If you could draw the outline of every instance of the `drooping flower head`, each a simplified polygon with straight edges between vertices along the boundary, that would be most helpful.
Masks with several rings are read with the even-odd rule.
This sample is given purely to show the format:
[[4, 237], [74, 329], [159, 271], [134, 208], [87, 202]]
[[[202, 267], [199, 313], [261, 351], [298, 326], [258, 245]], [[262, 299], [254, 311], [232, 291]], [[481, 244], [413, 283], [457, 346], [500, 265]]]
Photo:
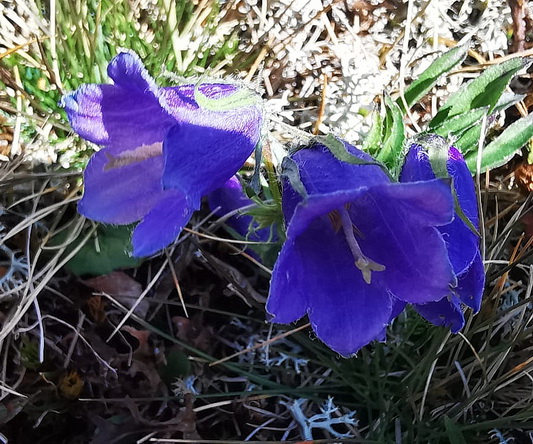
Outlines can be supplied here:
[[[464, 315], [460, 304], [468, 305], [475, 312], [479, 311], [484, 287], [485, 275], [479, 247], [479, 237], [475, 231], [479, 229], [478, 207], [473, 178], [459, 150], [449, 144], [441, 136], [429, 135], [422, 138], [411, 146], [406, 156], [400, 175], [400, 182], [408, 182], [432, 180], [438, 177], [451, 177], [456, 198], [456, 212], [452, 222], [438, 228], [446, 243], [451, 264], [458, 279], [458, 286], [451, 289], [447, 297], [437, 302], [413, 306], [420, 314], [435, 325], [447, 326], [456, 334], [464, 325]], [[470, 220], [469, 227], [463, 218]]]
[[[353, 354], [366, 344], [380, 336], [393, 315], [393, 306], [399, 301], [419, 304], [440, 300], [448, 294], [450, 285], [455, 286], [456, 280], [443, 238], [436, 228], [450, 223], [453, 217], [453, 200], [449, 181], [437, 179], [410, 183], [392, 183], [387, 175], [376, 165], [355, 165], [337, 160], [326, 146], [319, 144], [296, 152], [292, 157], [299, 170], [301, 182], [308, 196], [300, 196], [289, 182], [285, 182], [283, 192], [284, 213], [287, 226], [287, 238], [273, 271], [267, 309], [276, 323], [292, 323], [307, 314], [317, 336], [331, 348], [345, 356]], [[354, 156], [365, 161], [373, 162], [370, 156], [343, 142], [346, 149]]]
[[248, 238], [253, 241], [268, 241], [270, 234], [270, 228], [256, 229], [257, 225], [251, 216], [238, 211], [239, 210], [248, 208], [254, 205], [253, 200], [247, 197], [237, 176], [233, 176], [220, 187], [208, 195], [208, 203], [210, 208], [217, 216], [222, 217], [231, 213], [235, 213], [226, 221], [227, 225], [244, 238]]
[[134, 230], [132, 239], [134, 256], [148, 256], [167, 246], [176, 238], [200, 204], [201, 197], [224, 184], [243, 164], [259, 141], [263, 116], [260, 97], [252, 91], [235, 84], [220, 83], [207, 83], [183, 85], [175, 87], [158, 87], [148, 73], [137, 55], [130, 52], [122, 52], [109, 63], [108, 73], [114, 84], [87, 84], [62, 98], [62, 102], [74, 130], [87, 140], [104, 146], [88, 163], [84, 176], [85, 191], [78, 208], [80, 213], [93, 220], [113, 224], [128, 224], [141, 221]]
[[[219, 188], [211, 192], [208, 196], [208, 203], [210, 208], [217, 216], [222, 217], [232, 214], [226, 221], [227, 226], [236, 232], [237, 235], [249, 241], [258, 242], [276, 242], [278, 238], [276, 230], [277, 226], [273, 226], [261, 228], [258, 222], [251, 216], [242, 212], [246, 209], [251, 209], [255, 204], [253, 200], [247, 197], [239, 179], [235, 174]], [[255, 259], [261, 260], [260, 255], [256, 254], [252, 249], [246, 248]], [[265, 250], [264, 246], [261, 250]]]

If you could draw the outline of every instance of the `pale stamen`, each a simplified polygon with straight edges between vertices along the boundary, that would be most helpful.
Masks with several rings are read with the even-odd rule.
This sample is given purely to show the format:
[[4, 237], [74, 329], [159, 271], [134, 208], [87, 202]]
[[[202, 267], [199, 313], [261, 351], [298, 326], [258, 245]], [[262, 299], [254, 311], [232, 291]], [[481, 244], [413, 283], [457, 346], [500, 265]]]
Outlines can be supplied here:
[[362, 273], [364, 281], [369, 285], [371, 282], [371, 274], [373, 270], [377, 272], [385, 270], [385, 266], [370, 259], [364, 255], [354, 235], [354, 228], [347, 209], [344, 207], [336, 211], [338, 211], [344, 234], [350, 249], [355, 259], [355, 265]]
[[105, 152], [108, 161], [104, 167], [103, 171], [108, 171], [112, 169], [123, 167], [136, 163], [137, 163], [156, 157], [161, 156], [163, 153], [162, 142], [157, 142], [150, 145], [142, 145], [133, 149], [124, 151], [115, 156]]

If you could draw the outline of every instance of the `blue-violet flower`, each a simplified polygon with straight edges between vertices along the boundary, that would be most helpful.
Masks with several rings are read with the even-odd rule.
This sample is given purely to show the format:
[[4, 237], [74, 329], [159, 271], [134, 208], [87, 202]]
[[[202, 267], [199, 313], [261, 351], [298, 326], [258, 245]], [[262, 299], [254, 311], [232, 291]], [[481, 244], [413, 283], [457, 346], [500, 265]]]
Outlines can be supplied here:
[[261, 101], [257, 94], [236, 84], [212, 83], [191, 84], [174, 87], [158, 87], [148, 73], [137, 55], [130, 52], [122, 52], [109, 63], [108, 73], [114, 84], [85, 84], [75, 91], [63, 97], [62, 102], [74, 130], [87, 140], [105, 146], [90, 159], [84, 174], [85, 190], [78, 207], [79, 212], [91, 219], [110, 224], [128, 224], [141, 221], [135, 228], [132, 238], [134, 256], [141, 257], [155, 253], [175, 240], [189, 220], [193, 212], [199, 208], [202, 196], [220, 187], [241, 167], [259, 141], [263, 116]]
[[254, 205], [254, 201], [247, 197], [240, 182], [239, 178], [235, 174], [219, 188], [215, 190], [208, 195], [208, 203], [210, 208], [217, 216], [222, 217], [235, 212], [225, 223], [239, 235], [251, 241], [266, 242], [271, 238], [271, 229], [268, 227], [259, 229], [252, 216], [237, 211]]
[[[293, 154], [292, 159], [298, 167], [301, 181], [307, 193], [307, 197], [300, 196], [288, 181], [283, 184], [283, 209], [287, 227], [287, 237], [273, 271], [267, 309], [276, 323], [292, 323], [307, 314], [316, 335], [332, 349], [345, 356], [352, 355], [369, 342], [382, 336], [384, 327], [390, 322], [396, 302], [406, 302], [419, 304], [440, 300], [448, 295], [450, 286], [456, 286], [456, 279], [442, 235], [436, 228], [451, 223], [455, 211], [449, 180], [436, 179], [409, 183], [393, 183], [380, 167], [372, 164], [356, 165], [338, 161], [324, 145], [318, 144]], [[346, 148], [352, 155], [369, 162], [374, 159], [343, 141]]]
[[[461, 304], [467, 305], [475, 312], [479, 311], [484, 288], [485, 276], [479, 246], [479, 237], [471, 228], [479, 229], [478, 207], [473, 178], [459, 150], [449, 144], [439, 136], [432, 135], [424, 138], [422, 143], [416, 143], [411, 146], [406, 156], [400, 175], [400, 182], [425, 181], [435, 179], [436, 175], [430, 159], [428, 148], [435, 152], [435, 158], [445, 159], [445, 173], [452, 179], [457, 201], [464, 215], [471, 223], [473, 227], [469, 227], [456, 212], [452, 223], [438, 227], [446, 243], [451, 264], [458, 280], [458, 285], [450, 290], [448, 295], [440, 301], [413, 305], [416, 310], [425, 318], [434, 324], [448, 327], [456, 334], [464, 325], [464, 316]], [[443, 153], [436, 150], [445, 150]]]
[[[219, 188], [210, 193], [207, 197], [209, 207], [218, 217], [223, 217], [233, 213], [225, 222], [228, 227], [236, 232], [238, 236], [244, 238], [248, 241], [261, 242], [277, 241], [276, 224], [269, 227], [260, 228], [256, 220], [248, 214], [242, 213], [239, 210], [255, 205], [254, 201], [246, 196], [238, 176], [233, 176]], [[258, 260], [262, 259], [254, 250], [254, 246], [250, 249], [246, 248], [251, 255]]]

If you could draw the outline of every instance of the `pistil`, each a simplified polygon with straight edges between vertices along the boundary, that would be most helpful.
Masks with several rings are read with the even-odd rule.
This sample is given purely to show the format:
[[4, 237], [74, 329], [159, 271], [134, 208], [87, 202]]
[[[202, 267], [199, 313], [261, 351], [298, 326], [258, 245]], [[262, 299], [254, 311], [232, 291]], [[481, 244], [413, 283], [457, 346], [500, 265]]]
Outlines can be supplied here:
[[367, 285], [371, 283], [372, 270], [377, 272], [385, 270], [385, 266], [370, 259], [364, 255], [355, 237], [353, 224], [346, 208], [343, 207], [338, 210], [343, 231], [347, 242], [354, 258], [356, 267], [362, 272], [363, 278]]

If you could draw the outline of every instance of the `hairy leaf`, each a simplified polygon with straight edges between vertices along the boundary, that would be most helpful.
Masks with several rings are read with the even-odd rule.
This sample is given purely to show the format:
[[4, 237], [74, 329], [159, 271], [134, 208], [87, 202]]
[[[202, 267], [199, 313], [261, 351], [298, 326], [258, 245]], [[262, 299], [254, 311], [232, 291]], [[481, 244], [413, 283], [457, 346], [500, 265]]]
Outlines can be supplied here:
[[[467, 54], [469, 43], [456, 47], [446, 52], [439, 57], [413, 82], [407, 87], [404, 93], [404, 98], [408, 107], [410, 107], [426, 94], [435, 84], [440, 77], [448, 72], [464, 60]], [[403, 112], [405, 112], [405, 106], [401, 98], [396, 102]]]
[[[498, 167], [505, 164], [519, 150], [526, 144], [529, 139], [533, 137], [533, 114], [520, 119], [512, 124], [501, 134], [494, 140], [486, 146], [483, 150], [481, 161], [481, 171]], [[470, 170], [475, 174], [477, 166], [477, 152], [473, 151], [465, 159]]]
[[437, 114], [430, 123], [430, 128], [435, 128], [448, 119], [467, 112], [476, 108], [488, 106], [490, 114], [498, 102], [504, 90], [513, 76], [521, 69], [526, 67], [532, 62], [528, 59], [524, 59], [516, 57], [500, 64], [489, 67], [478, 77], [461, 88], [449, 98], [445, 104], [440, 108]]

